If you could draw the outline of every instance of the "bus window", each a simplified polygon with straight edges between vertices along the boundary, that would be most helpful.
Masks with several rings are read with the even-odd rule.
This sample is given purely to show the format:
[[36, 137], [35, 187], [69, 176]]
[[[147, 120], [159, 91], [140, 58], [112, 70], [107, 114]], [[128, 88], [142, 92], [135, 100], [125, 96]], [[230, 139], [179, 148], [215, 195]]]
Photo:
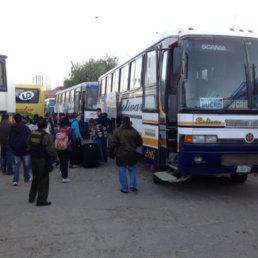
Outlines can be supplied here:
[[106, 93], [110, 93], [111, 91], [111, 85], [112, 87], [111, 82], [112, 76], [111, 78], [112, 74], [110, 74], [107, 78], [107, 82]]
[[157, 109], [157, 80], [156, 76], [157, 72], [156, 63], [156, 51], [152, 51], [147, 54], [146, 67], [144, 85], [145, 89], [144, 100], [144, 108], [149, 109]]
[[4, 77], [3, 64], [4, 63], [0, 62], [0, 90], [3, 90], [4, 88]]
[[105, 95], [106, 89], [106, 77], [102, 79], [101, 84], [101, 95]]
[[132, 61], [131, 68], [131, 72], [130, 85], [130, 89], [135, 89], [140, 87], [141, 79], [142, 63], [142, 57], [139, 58], [133, 62]]
[[162, 65], [161, 78], [160, 87], [160, 91], [161, 105], [163, 110], [165, 110], [165, 101], [166, 85], [167, 69], [168, 52], [169, 51], [165, 51], [163, 55]]
[[128, 78], [129, 66], [127, 65], [125, 66], [121, 69], [121, 73], [120, 77], [121, 75], [120, 86], [120, 92], [127, 91], [128, 89]]
[[70, 91], [66, 92], [66, 102], [69, 103], [70, 101], [70, 92], [68, 92]]
[[97, 88], [88, 88], [87, 90], [86, 97], [86, 101], [85, 110], [95, 110], [97, 107], [96, 102], [97, 104], [97, 100], [98, 90]]
[[70, 102], [73, 103], [74, 101], [74, 91], [73, 89], [70, 93]]
[[113, 77], [112, 90], [114, 92], [118, 92], [119, 78], [119, 70], [117, 70], [113, 73]]

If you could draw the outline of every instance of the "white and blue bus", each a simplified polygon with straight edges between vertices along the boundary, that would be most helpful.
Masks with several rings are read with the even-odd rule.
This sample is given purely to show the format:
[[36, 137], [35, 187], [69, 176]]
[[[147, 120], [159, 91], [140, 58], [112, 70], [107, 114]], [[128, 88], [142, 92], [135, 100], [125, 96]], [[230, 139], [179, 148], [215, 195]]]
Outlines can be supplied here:
[[[3, 112], [7, 112], [9, 114], [14, 114], [15, 112], [15, 90], [14, 83], [8, 80], [7, 79], [6, 62], [7, 56], [1, 55], [0, 56], [0, 118], [3, 113]], [[12, 121], [12, 116], [10, 116], [10, 120]]]
[[98, 91], [98, 82], [83, 82], [79, 84], [57, 92], [56, 95], [56, 113], [66, 113], [64, 114], [76, 112], [78, 114], [84, 115], [84, 122], [87, 122], [89, 118], [96, 117], [97, 99]]
[[[114, 68], [99, 78], [99, 93], [98, 106], [118, 123], [123, 116], [129, 116], [134, 126], [141, 134], [143, 141], [143, 146], [140, 151], [144, 160], [153, 164], [157, 171], [167, 168], [176, 175], [185, 176], [197, 174], [229, 174], [234, 182], [245, 182], [249, 173], [258, 172], [258, 37], [251, 30], [247, 31], [231, 29], [223, 32], [214, 32], [200, 31], [191, 28], [165, 33], [157, 42], [126, 62]], [[174, 181], [170, 174], [164, 172], [154, 172], [154, 183], [163, 180]]]

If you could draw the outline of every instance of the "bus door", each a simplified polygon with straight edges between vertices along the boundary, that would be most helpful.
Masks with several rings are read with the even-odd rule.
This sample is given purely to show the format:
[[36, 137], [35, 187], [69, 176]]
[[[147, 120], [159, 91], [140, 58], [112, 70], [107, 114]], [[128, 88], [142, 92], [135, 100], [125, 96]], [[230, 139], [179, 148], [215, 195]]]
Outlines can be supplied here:
[[[168, 50], [164, 55], [163, 62], [167, 62], [165, 71], [164, 71], [165, 85], [165, 94], [164, 99], [166, 115], [166, 130], [167, 152], [167, 163], [171, 168], [177, 169], [177, 152], [178, 134], [177, 115], [178, 111], [177, 94], [177, 76], [172, 73], [172, 67], [173, 63], [172, 56], [172, 50]], [[167, 61], [164, 59], [166, 59], [165, 55], [167, 55]]]
[[158, 57], [158, 50], [152, 50], [154, 51], [147, 52], [144, 58], [143, 89], [143, 96], [142, 119], [142, 128], [143, 150], [143, 159], [147, 162], [156, 165], [158, 164], [159, 148], [159, 123], [158, 100], [158, 88], [157, 81], [158, 61], [157, 63]]

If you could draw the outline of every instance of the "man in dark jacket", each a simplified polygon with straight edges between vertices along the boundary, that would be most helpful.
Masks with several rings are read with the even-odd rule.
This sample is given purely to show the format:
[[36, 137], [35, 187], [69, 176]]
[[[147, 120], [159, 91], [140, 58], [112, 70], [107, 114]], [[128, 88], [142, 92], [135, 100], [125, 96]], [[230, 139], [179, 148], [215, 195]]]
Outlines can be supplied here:
[[116, 129], [110, 141], [109, 146], [109, 152], [110, 154], [114, 153], [115, 148], [116, 150], [116, 164], [118, 165], [119, 173], [119, 178], [121, 186], [120, 191], [124, 193], [128, 193], [128, 186], [126, 173], [127, 167], [130, 174], [130, 189], [133, 191], [137, 191], [136, 178], [136, 163], [137, 159], [136, 152], [136, 148], [142, 145], [142, 141], [141, 137], [137, 131], [132, 127], [131, 122], [129, 117], [124, 117], [121, 124], [120, 128]]
[[16, 123], [13, 124], [10, 131], [9, 140], [9, 144], [14, 153], [15, 166], [15, 170], [14, 174], [13, 183], [14, 186], [17, 186], [19, 181], [19, 173], [21, 161], [23, 161], [24, 165], [24, 181], [26, 182], [30, 181], [29, 168], [29, 156], [27, 150], [27, 139], [29, 136], [31, 132], [29, 128], [22, 122], [22, 117], [20, 114], [16, 114], [14, 118]]
[[31, 156], [32, 160], [32, 168], [33, 178], [30, 190], [29, 197], [29, 202], [34, 202], [37, 194], [37, 206], [42, 206], [51, 205], [51, 202], [48, 202], [47, 200], [49, 188], [49, 166], [53, 166], [50, 163], [50, 157], [57, 158], [57, 154], [53, 143], [53, 139], [51, 135], [45, 132], [44, 130], [47, 126], [47, 121], [43, 117], [39, 117], [37, 122], [38, 130], [34, 131], [29, 137], [27, 141], [28, 146], [28, 150]]
[[98, 124], [102, 125], [103, 133], [103, 140], [102, 149], [105, 163], [106, 161], [107, 163], [107, 133], [108, 119], [106, 113], [102, 113], [102, 112], [101, 108], [97, 108], [96, 111], [98, 117], [97, 120]]
[[3, 114], [1, 123], [0, 124], [0, 134], [1, 154], [1, 169], [3, 173], [5, 173], [7, 167], [7, 173], [5, 174], [9, 175], [13, 174], [12, 170], [13, 158], [13, 152], [9, 145], [9, 134], [11, 129], [12, 123], [7, 119], [9, 119], [9, 115], [5, 113], [6, 114]]

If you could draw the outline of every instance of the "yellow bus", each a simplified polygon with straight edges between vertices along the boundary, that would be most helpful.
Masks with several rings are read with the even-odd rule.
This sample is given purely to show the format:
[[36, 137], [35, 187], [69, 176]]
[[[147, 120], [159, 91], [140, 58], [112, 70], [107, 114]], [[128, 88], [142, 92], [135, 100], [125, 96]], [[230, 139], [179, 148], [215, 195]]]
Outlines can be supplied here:
[[15, 85], [16, 107], [16, 113], [25, 114], [29, 116], [31, 118], [35, 115], [33, 114], [37, 114], [40, 116], [44, 116], [45, 98], [43, 89], [41, 85], [25, 84], [18, 84], [20, 85]]

